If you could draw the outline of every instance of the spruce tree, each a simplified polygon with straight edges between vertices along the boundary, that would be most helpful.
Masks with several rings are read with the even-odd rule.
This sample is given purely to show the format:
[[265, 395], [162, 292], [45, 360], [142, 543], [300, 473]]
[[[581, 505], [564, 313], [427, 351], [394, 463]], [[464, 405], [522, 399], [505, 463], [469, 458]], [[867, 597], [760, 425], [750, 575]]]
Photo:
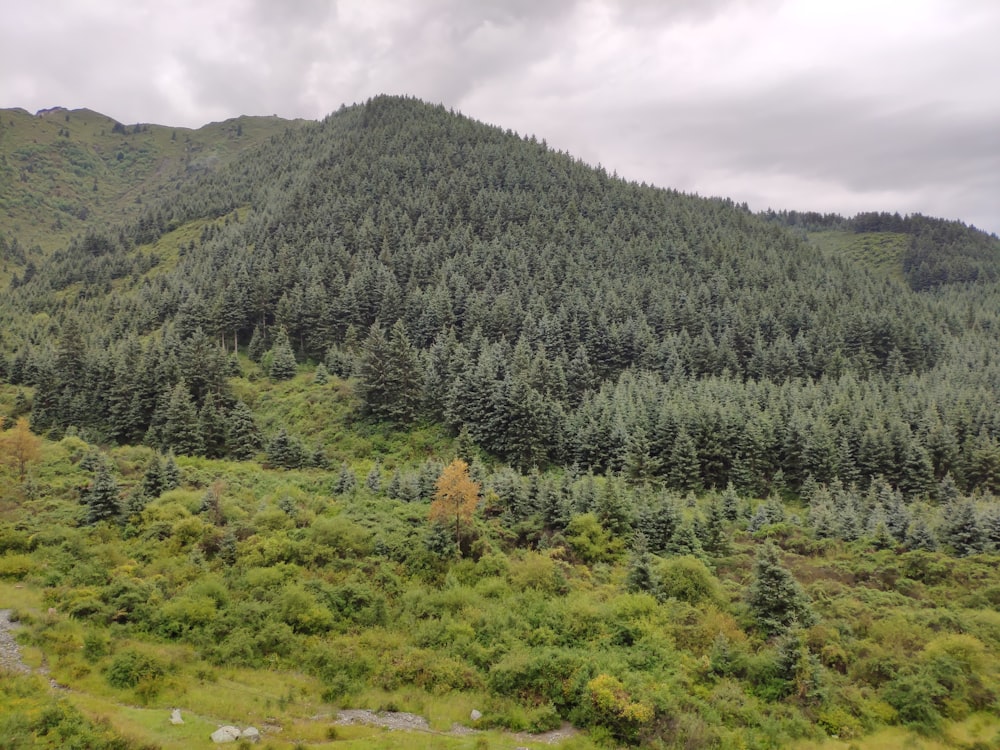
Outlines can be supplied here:
[[349, 464], [345, 460], [342, 464], [334, 489], [336, 494], [341, 495], [348, 493], [356, 487], [356, 476]]
[[366, 478], [366, 485], [369, 490], [376, 494], [381, 490], [381, 461], [377, 458]]
[[120, 501], [120, 488], [112, 475], [110, 467], [106, 461], [101, 461], [96, 468], [93, 480], [83, 493], [83, 500], [87, 509], [85, 522], [92, 525], [105, 520], [114, 520], [118, 518], [121, 512]]
[[809, 626], [815, 622], [815, 616], [811, 609], [806, 595], [792, 575], [781, 563], [778, 548], [769, 540], [758, 550], [753, 569], [753, 580], [747, 593], [747, 601], [758, 628], [769, 637], [785, 632], [794, 625]]
[[297, 363], [287, 335], [284, 329], [280, 328], [275, 338], [274, 344], [270, 351], [270, 361], [269, 376], [275, 380], [283, 380], [293, 378], [297, 371]]
[[943, 530], [943, 540], [958, 556], [963, 557], [984, 551], [985, 536], [976, 513], [975, 506], [971, 500], [963, 500], [952, 504], [946, 509], [946, 522]]
[[226, 441], [230, 454], [234, 459], [242, 461], [252, 460], [260, 449], [262, 444], [260, 431], [248, 406], [243, 401], [237, 401], [230, 411], [228, 420]]
[[644, 592], [655, 593], [656, 581], [653, 570], [653, 558], [649, 551], [648, 544], [644, 534], [640, 531], [635, 533], [630, 554], [625, 584], [627, 590], [631, 592]]
[[156, 498], [160, 496], [164, 490], [165, 486], [165, 481], [163, 461], [158, 454], [154, 454], [148, 462], [140, 484], [142, 491], [147, 498]]
[[210, 458], [222, 458], [226, 453], [227, 422], [223, 413], [219, 407], [214, 394], [210, 390], [206, 396], [199, 414], [199, 423], [204, 449], [204, 455]]
[[163, 479], [163, 490], [167, 491], [179, 488], [181, 483], [181, 474], [172, 451], [168, 452], [164, 464]]
[[162, 440], [165, 447], [178, 454], [185, 455], [201, 455], [204, 451], [204, 444], [197, 412], [189, 391], [184, 383], [180, 381], [171, 391], [162, 432]]

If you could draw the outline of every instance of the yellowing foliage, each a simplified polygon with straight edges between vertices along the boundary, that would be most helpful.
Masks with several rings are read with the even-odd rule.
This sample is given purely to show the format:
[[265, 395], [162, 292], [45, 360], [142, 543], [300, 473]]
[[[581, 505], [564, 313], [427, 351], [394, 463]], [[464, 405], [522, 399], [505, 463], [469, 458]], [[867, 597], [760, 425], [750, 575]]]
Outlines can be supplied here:
[[480, 485], [470, 478], [468, 463], [457, 457], [444, 469], [436, 482], [436, 491], [430, 510], [430, 519], [447, 524], [454, 524], [456, 545], [460, 547], [462, 526], [470, 522], [479, 500]]
[[27, 417], [19, 417], [13, 428], [0, 434], [0, 462], [16, 469], [19, 479], [25, 478], [28, 464], [39, 460], [41, 440], [31, 432]]

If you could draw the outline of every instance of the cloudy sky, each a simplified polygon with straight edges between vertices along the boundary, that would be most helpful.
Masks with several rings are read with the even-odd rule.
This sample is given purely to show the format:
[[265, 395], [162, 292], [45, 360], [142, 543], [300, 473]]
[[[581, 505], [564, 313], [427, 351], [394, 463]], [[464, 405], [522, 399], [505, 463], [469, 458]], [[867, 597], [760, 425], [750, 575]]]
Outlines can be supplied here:
[[959, 219], [1000, 234], [1000, 3], [995, 0], [360, 0], [47, 0], [39, 3], [1, 0], [4, 10], [0, 34], [0, 107], [89, 107], [121, 120], [193, 127], [245, 113], [318, 118], [341, 106], [381, 93], [409, 94], [453, 108], [475, 118], [546, 139], [550, 145], [630, 179], [748, 202], [751, 207], [853, 212], [864, 210], [914, 212]]

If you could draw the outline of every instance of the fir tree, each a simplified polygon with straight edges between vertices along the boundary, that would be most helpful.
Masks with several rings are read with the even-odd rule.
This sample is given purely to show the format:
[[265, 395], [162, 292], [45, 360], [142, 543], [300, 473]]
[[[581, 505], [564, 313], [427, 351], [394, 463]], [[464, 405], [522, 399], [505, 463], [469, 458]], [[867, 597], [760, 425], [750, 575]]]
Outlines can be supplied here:
[[339, 495], [343, 495], [353, 490], [356, 486], [356, 476], [349, 464], [345, 460], [342, 464], [334, 489], [335, 493]]
[[815, 622], [815, 616], [810, 608], [808, 598], [788, 570], [781, 564], [778, 548], [769, 540], [759, 548], [753, 568], [753, 580], [747, 593], [749, 607], [759, 629], [767, 635], [772, 636], [785, 632], [794, 625], [809, 626]]
[[316, 368], [314, 374], [314, 383], [321, 386], [326, 385], [329, 381], [329, 373], [326, 367], [322, 362]]
[[91, 525], [105, 520], [116, 520], [121, 513], [120, 500], [120, 490], [107, 462], [101, 461], [95, 470], [94, 479], [83, 494], [83, 501], [87, 507], [86, 518], [86, 523]]
[[970, 499], [954, 503], [947, 508], [946, 521], [943, 531], [943, 541], [954, 550], [955, 554], [962, 557], [982, 552], [984, 548], [984, 535], [978, 519], [974, 505]]
[[381, 477], [381, 461], [377, 459], [366, 477], [366, 485], [369, 490], [376, 494], [380, 493], [382, 480]]
[[199, 423], [205, 455], [210, 458], [221, 458], [226, 454], [227, 422], [221, 410], [218, 406], [214, 394], [210, 391], [206, 396], [199, 414]]
[[237, 401], [229, 414], [226, 440], [230, 454], [234, 459], [244, 461], [253, 459], [256, 454], [260, 449], [262, 444], [260, 431], [248, 406], [241, 401]]
[[168, 452], [164, 463], [163, 480], [163, 490], [167, 491], [179, 488], [181, 483], [181, 474], [172, 451]]
[[646, 592], [655, 593], [655, 576], [653, 570], [653, 558], [649, 551], [648, 544], [644, 534], [640, 531], [635, 533], [628, 564], [625, 585], [627, 590], [631, 592]]
[[269, 376], [275, 380], [283, 380], [293, 378], [297, 371], [297, 363], [286, 332], [283, 328], [279, 328], [273, 345], [269, 353], [270, 359]]
[[162, 430], [162, 440], [165, 447], [178, 454], [185, 455], [200, 455], [205, 451], [197, 412], [190, 394], [185, 384], [181, 382], [176, 385], [171, 392]]
[[166, 481], [165, 479], [163, 462], [159, 454], [154, 454], [148, 462], [140, 484], [142, 491], [147, 498], [158, 498], [164, 490]]

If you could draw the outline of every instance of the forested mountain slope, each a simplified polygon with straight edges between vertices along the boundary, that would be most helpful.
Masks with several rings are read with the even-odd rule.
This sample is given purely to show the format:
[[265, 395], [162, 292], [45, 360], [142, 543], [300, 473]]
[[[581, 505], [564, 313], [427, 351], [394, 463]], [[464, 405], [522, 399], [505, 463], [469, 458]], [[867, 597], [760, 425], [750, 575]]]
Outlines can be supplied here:
[[[459, 722], [493, 732], [432, 735], [427, 747], [510, 746], [501, 730], [583, 728], [570, 747], [770, 748], [834, 738], [862, 745], [879, 730], [894, 747], [916, 741], [897, 724], [952, 746], [996, 746], [999, 685], [1000, 365], [995, 355], [1000, 309], [992, 237], [911, 216], [900, 226], [812, 225], [622, 180], [518, 135], [409, 98], [379, 97], [311, 124], [233, 122], [219, 126], [230, 149], [208, 169], [123, 170], [113, 211], [68, 222], [35, 252], [7, 253], [9, 282], [0, 301], [0, 602], [21, 618], [25, 660], [71, 690], [53, 694], [39, 675], [0, 678], [0, 746], [195, 747], [223, 721], [266, 723], [271, 746], [419, 746], [420, 739], [331, 724], [336, 707], [398, 708], [425, 713], [442, 732]], [[903, 262], [911, 227], [923, 239], [954, 230], [957, 245], [941, 282], [915, 284]], [[75, 189], [65, 175], [43, 189], [29, 171], [27, 187], [5, 193], [5, 206]], [[7, 249], [29, 247], [25, 213], [0, 222]], [[843, 236], [886, 239], [877, 263]], [[149, 126], [150, 148], [171, 148], [170, 130]], [[31, 126], [66, 129], [65, 113], [50, 113]], [[167, 725], [167, 707], [182, 706], [187, 724]], [[974, 277], [952, 271], [973, 255]]]
[[209, 393], [224, 412], [234, 404], [224, 385], [227, 364], [214, 343], [248, 345], [254, 357], [287, 338], [298, 359], [324, 360], [338, 375], [356, 374], [371, 417], [403, 423], [426, 418], [466, 432], [487, 451], [525, 467], [553, 462], [661, 476], [679, 487], [736, 485], [760, 493], [778, 481], [796, 489], [808, 478], [865, 482], [877, 474], [918, 495], [950, 471], [963, 488], [994, 487], [997, 462], [996, 369], [982, 335], [994, 322], [996, 289], [983, 284], [952, 298], [921, 296], [834, 253], [824, 252], [733, 204], [627, 183], [526, 139], [413, 100], [382, 97], [273, 138], [217, 170], [197, 177], [117, 230], [91, 230], [52, 255], [46, 267], [13, 288], [4, 307], [8, 380], [38, 387], [32, 419], [39, 430], [77, 427], [105, 439], [172, 445], [159, 429], [181, 381], [198, 411]]

